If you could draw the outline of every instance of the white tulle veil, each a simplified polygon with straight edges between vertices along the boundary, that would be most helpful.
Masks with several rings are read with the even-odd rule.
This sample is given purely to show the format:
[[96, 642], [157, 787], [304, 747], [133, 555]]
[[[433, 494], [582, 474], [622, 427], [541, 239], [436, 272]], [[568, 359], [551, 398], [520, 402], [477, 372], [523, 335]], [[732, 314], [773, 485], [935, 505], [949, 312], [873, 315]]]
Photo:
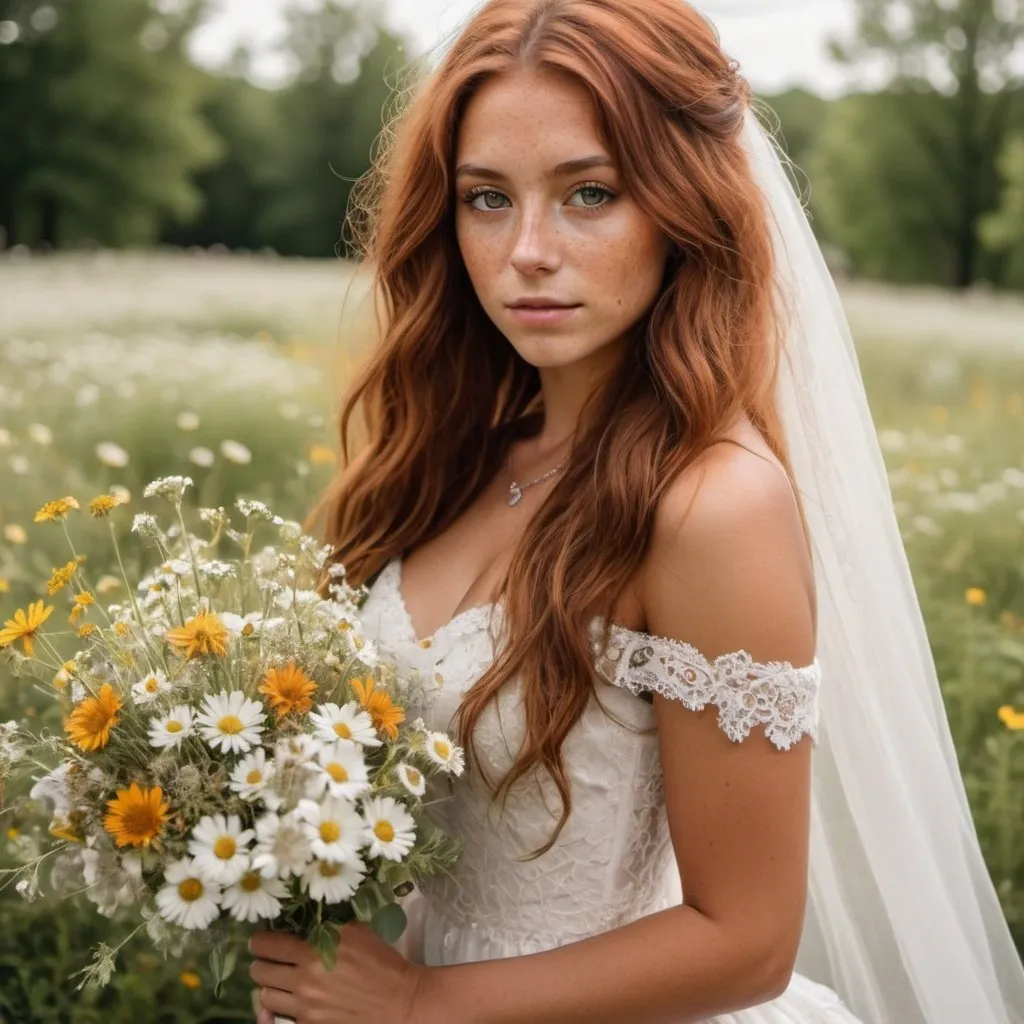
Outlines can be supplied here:
[[821, 739], [815, 754], [809, 909], [797, 970], [836, 989], [867, 1024], [1024, 1024], [1024, 973], [987, 870], [971, 818], [917, 596], [915, 592], [856, 355], [840, 299], [773, 138], [749, 112], [743, 141], [773, 217], [779, 285], [787, 298], [787, 346], [777, 391], [789, 450], [812, 537], [819, 598], [818, 656], [823, 672]]

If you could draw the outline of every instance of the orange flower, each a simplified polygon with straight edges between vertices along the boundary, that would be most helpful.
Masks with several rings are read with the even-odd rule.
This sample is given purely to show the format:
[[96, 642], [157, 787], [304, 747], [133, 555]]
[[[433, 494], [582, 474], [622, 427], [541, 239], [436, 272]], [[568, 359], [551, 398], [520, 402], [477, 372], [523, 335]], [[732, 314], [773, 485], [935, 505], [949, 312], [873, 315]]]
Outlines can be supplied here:
[[166, 631], [164, 635], [166, 641], [180, 653], [189, 659], [208, 654], [223, 656], [227, 654], [228, 632], [215, 613], [204, 611], [187, 621], [184, 626]]
[[398, 738], [398, 727], [405, 719], [404, 710], [393, 703], [390, 697], [386, 693], [376, 690], [374, 681], [369, 678], [364, 680], [356, 679], [351, 682], [361, 705], [370, 715], [375, 727], [386, 735], [393, 741]]
[[66, 730], [71, 741], [87, 753], [102, 749], [109, 743], [111, 729], [118, 724], [122, 703], [109, 683], [104, 683], [96, 697], [85, 698], [73, 710], [67, 722]]
[[288, 665], [282, 668], [273, 668], [268, 671], [259, 689], [259, 693], [265, 694], [275, 714], [279, 717], [283, 717], [295, 711], [300, 715], [306, 714], [312, 706], [312, 694], [317, 690], [317, 684], [307, 676], [292, 660]]
[[68, 496], [48, 502], [38, 510], [34, 517], [34, 523], [40, 523], [46, 521], [57, 521], [64, 520], [72, 509], [80, 508], [78, 501], [72, 496]]
[[17, 609], [14, 618], [5, 621], [5, 628], [0, 631], [0, 647], [6, 647], [21, 638], [26, 657], [32, 657], [34, 650], [33, 642], [35, 635], [53, 611], [53, 606], [44, 606], [43, 600], [38, 600], [25, 610]]
[[108, 813], [104, 816], [104, 828], [113, 836], [118, 847], [131, 846], [141, 846], [148, 847], [159, 834], [170, 815], [170, 807], [163, 798], [161, 787], [143, 788], [133, 782], [130, 788], [117, 790], [116, 798], [107, 802]]

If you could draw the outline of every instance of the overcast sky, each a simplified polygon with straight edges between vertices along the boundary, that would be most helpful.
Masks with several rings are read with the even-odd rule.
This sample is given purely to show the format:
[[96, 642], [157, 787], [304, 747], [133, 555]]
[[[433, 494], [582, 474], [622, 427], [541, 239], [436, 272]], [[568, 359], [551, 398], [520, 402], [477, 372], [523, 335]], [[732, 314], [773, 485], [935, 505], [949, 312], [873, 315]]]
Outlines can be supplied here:
[[[845, 79], [842, 73], [832, 66], [825, 52], [826, 37], [848, 26], [851, 16], [851, 0], [697, 0], [697, 5], [717, 23], [725, 50], [742, 64], [743, 70], [757, 90], [774, 91], [791, 84], [803, 84], [822, 94], [834, 94], [843, 89]], [[265, 46], [281, 31], [281, 12], [286, 0], [219, 0], [220, 14], [198, 35], [195, 48], [197, 58], [215, 65], [239, 40]], [[459, 26], [481, 0], [379, 0], [387, 9], [390, 23], [408, 34], [418, 49], [427, 49]], [[271, 82], [278, 70], [270, 59], [261, 63], [262, 77]]]

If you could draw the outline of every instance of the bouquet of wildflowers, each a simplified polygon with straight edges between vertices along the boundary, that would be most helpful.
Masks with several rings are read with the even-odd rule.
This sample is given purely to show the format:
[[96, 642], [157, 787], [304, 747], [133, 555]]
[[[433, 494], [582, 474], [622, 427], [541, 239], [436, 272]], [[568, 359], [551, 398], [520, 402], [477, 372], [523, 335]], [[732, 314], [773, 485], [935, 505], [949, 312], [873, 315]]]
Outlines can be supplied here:
[[[39, 599], [0, 629], [0, 643], [15, 671], [42, 670], [47, 691], [62, 705], [63, 730], [33, 735], [14, 722], [0, 726], [0, 771], [21, 763], [35, 771], [31, 799], [52, 805], [47, 841], [6, 874], [29, 899], [41, 890], [44, 863], [55, 890], [82, 889], [103, 915], [125, 912], [167, 954], [208, 947], [217, 984], [231, 972], [237, 949], [257, 923], [309, 937], [329, 962], [344, 922], [366, 921], [387, 941], [396, 941], [406, 924], [397, 900], [421, 877], [450, 867], [458, 853], [456, 843], [432, 826], [422, 807], [428, 775], [462, 772], [463, 752], [445, 735], [405, 721], [403, 706], [419, 686], [416, 676], [404, 676], [359, 630], [358, 607], [366, 591], [348, 586], [342, 566], [327, 566], [328, 550], [255, 500], [235, 502], [246, 528], [237, 530], [224, 508], [199, 510], [206, 538], [188, 533], [181, 508], [190, 479], [172, 476], [149, 484], [144, 496], [168, 501], [175, 519], [166, 530], [152, 514], [136, 514], [131, 529], [154, 547], [156, 568], [134, 586], [124, 579], [129, 599], [103, 608], [74, 549], [67, 518], [80, 506], [71, 496], [44, 505], [35, 518], [64, 528], [73, 559], [52, 573], [47, 594], [71, 593], [70, 632], [76, 652], [59, 652], [60, 636], [44, 629], [55, 608]], [[124, 941], [98, 947], [81, 983], [106, 984]], [[110, 518], [121, 499], [104, 494], [88, 506], [96, 518]], [[219, 548], [229, 543], [234, 557], [219, 557]], [[262, 530], [274, 543], [254, 543]], [[125, 568], [111, 527], [118, 564]]]

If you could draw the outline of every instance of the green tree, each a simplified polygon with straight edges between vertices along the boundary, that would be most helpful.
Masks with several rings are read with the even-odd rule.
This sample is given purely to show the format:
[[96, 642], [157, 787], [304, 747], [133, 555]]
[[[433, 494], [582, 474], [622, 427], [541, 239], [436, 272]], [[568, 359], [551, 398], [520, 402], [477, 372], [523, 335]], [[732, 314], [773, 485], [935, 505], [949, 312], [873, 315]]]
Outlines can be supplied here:
[[[998, 203], [999, 186], [996, 163], [1020, 106], [1020, 61], [1024, 43], [1024, 4], [1002, 0], [853, 0], [857, 19], [851, 38], [833, 43], [834, 56], [848, 64], [865, 66], [885, 76], [891, 97], [873, 112], [884, 110], [886, 121], [871, 121], [872, 100], [851, 114], [847, 128], [866, 131], [860, 138], [846, 139], [833, 130], [832, 141], [848, 154], [854, 142], [866, 151], [852, 167], [834, 152], [829, 162], [841, 179], [834, 182], [828, 218], [843, 245], [865, 234], [859, 219], [868, 192], [876, 198], [880, 209], [897, 214], [901, 203], [911, 198], [916, 212], [894, 217], [890, 231], [880, 231], [874, 242], [897, 252], [911, 243], [900, 235], [905, 222], [931, 216], [939, 233], [920, 232], [920, 237], [941, 247], [945, 281], [966, 288], [987, 270], [979, 224]], [[916, 252], [908, 262], [914, 267], [933, 262]], [[878, 253], [874, 262], [893, 260]]]
[[1006, 253], [1008, 259], [1007, 276], [1009, 283], [1017, 287], [1024, 287], [1024, 134], [1012, 138], [1007, 142], [999, 162], [1004, 185], [1000, 207], [983, 221], [982, 232], [985, 241], [994, 251]]
[[110, 244], [152, 241], [164, 217], [188, 215], [199, 199], [188, 175], [217, 153], [216, 140], [198, 115], [203, 78], [187, 61], [184, 43], [205, 9], [207, 0], [87, 0], [0, 0], [0, 21], [4, 24], [0, 57], [0, 219], [11, 242], [65, 244], [86, 237]]

